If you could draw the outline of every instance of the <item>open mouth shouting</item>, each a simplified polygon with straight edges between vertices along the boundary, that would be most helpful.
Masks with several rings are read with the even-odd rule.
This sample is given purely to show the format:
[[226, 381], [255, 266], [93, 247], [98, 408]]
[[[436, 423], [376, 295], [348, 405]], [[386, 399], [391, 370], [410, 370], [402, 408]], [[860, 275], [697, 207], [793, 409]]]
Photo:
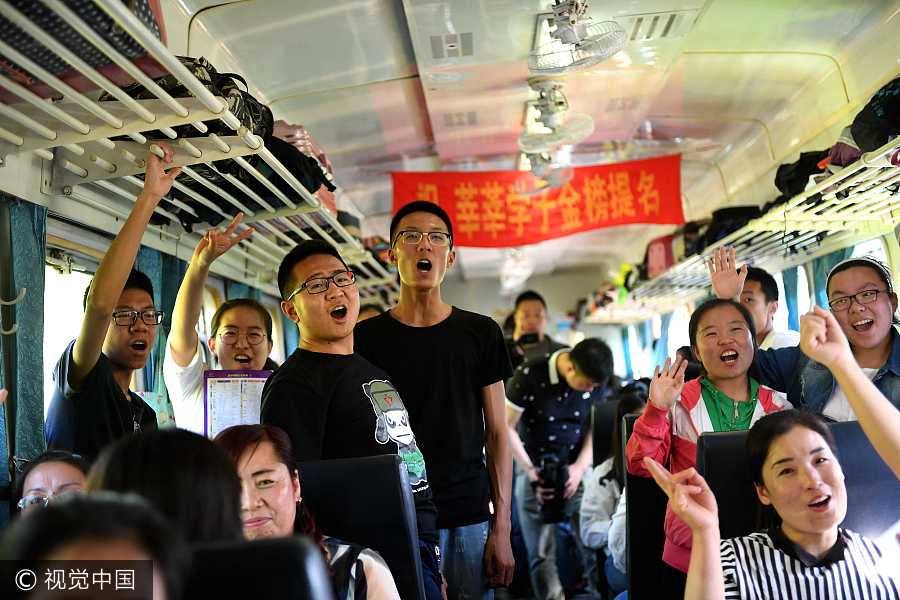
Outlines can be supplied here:
[[732, 366], [736, 364], [739, 356], [737, 352], [733, 350], [726, 350], [720, 354], [720, 360], [728, 366]]
[[252, 358], [248, 355], [244, 353], [238, 353], [233, 357], [234, 361], [242, 365], [248, 365], [252, 362]]
[[874, 323], [873, 319], [869, 318], [863, 318], [851, 323], [852, 328], [856, 331], [860, 332], [864, 332], [869, 330], [873, 327]]
[[416, 269], [421, 272], [430, 272], [432, 268], [432, 264], [431, 260], [427, 259], [419, 259], [416, 263]]
[[823, 494], [814, 498], [812, 502], [808, 503], [808, 507], [812, 510], [818, 512], [823, 512], [827, 511], [830, 506], [831, 499], [830, 495]]
[[330, 316], [334, 319], [340, 321], [344, 319], [347, 315], [348, 311], [346, 305], [340, 304], [331, 308], [329, 311]]
[[137, 353], [145, 353], [148, 349], [148, 344], [146, 340], [134, 340], [128, 345], [132, 350]]

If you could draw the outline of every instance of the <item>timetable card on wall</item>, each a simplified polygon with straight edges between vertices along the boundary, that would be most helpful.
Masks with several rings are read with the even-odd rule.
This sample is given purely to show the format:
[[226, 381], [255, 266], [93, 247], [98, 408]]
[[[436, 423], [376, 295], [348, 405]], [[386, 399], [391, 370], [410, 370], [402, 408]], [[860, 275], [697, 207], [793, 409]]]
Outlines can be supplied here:
[[258, 424], [260, 420], [261, 396], [266, 379], [271, 375], [272, 371], [236, 370], [209, 370], [204, 373], [204, 393], [205, 433], [210, 439], [229, 426], [244, 424]]

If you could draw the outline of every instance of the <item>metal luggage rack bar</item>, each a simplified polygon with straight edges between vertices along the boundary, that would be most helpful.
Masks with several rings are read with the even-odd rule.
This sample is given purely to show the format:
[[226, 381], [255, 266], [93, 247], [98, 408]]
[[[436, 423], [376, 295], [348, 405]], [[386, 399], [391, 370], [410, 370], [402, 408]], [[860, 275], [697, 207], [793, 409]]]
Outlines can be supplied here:
[[630, 300], [660, 308], [672, 308], [701, 298], [711, 293], [705, 261], [721, 246], [734, 246], [738, 260], [775, 271], [798, 265], [851, 244], [891, 233], [894, 227], [900, 223], [900, 167], [896, 164], [900, 153], [900, 138], [896, 138], [878, 149], [863, 155], [860, 159], [708, 247], [700, 254], [687, 258], [653, 279], [639, 284], [631, 291]]
[[[356, 267], [360, 290], [367, 298], [382, 288], [392, 297], [400, 291], [394, 279], [265, 146], [262, 138], [250, 132], [230, 110], [226, 101], [206, 88], [119, 0], [93, 0], [97, 5], [140, 45], [154, 60], [187, 88], [194, 97], [174, 99], [135, 64], [117, 51], [60, 0], [38, 0], [157, 99], [137, 101], [7, 2], [0, 0], [2, 14], [35, 40], [116, 100], [99, 102], [90, 94], [78, 91], [0, 39], [0, 54], [28, 71], [62, 97], [57, 101], [46, 100], [13, 79], [0, 75], [0, 88], [18, 100], [15, 104], [0, 104], [0, 157], [32, 152], [45, 161], [42, 192], [63, 195], [118, 216], [122, 211], [112, 207], [98, 207], [96, 201], [78, 193], [78, 186], [88, 185], [133, 202], [142, 183], [136, 176], [144, 171], [147, 148], [159, 156], [163, 153], [153, 142], [162, 133], [175, 150], [174, 165], [185, 167], [175, 186], [181, 198], [166, 197], [155, 212], [178, 225], [177, 211], [199, 219], [197, 209], [201, 206], [227, 221], [240, 211], [246, 216], [242, 229], [252, 223], [258, 232], [234, 251], [244, 259], [248, 271], [273, 275], [281, 259], [299, 240], [319, 238], [335, 245], [348, 263]], [[190, 168], [201, 164], [241, 192], [233, 194]], [[242, 179], [221, 170], [212, 162], [230, 159], [251, 177]], [[205, 122], [218, 119], [236, 133], [230, 137], [211, 134]], [[285, 183], [275, 184], [246, 159], [255, 156]], [[201, 137], [179, 138], [173, 127], [191, 125]], [[251, 179], [268, 191], [267, 200], [245, 183]], [[174, 238], [179, 236], [160, 226], [159, 232]], [[248, 201], [262, 208], [253, 211]]]

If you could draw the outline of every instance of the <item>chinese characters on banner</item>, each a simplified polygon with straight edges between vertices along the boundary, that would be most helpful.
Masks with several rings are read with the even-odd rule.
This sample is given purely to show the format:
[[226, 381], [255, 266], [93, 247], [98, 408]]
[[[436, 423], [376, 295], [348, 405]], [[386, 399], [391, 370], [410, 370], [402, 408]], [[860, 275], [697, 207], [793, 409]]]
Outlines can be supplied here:
[[680, 185], [680, 155], [598, 166], [575, 167], [572, 179], [561, 187], [536, 193], [525, 193], [541, 187], [542, 181], [526, 171], [460, 172], [393, 172], [393, 211], [414, 200], [426, 200], [438, 204], [448, 212], [454, 225], [454, 246], [505, 247], [526, 245], [585, 231], [633, 223], [680, 224], [684, 222]]

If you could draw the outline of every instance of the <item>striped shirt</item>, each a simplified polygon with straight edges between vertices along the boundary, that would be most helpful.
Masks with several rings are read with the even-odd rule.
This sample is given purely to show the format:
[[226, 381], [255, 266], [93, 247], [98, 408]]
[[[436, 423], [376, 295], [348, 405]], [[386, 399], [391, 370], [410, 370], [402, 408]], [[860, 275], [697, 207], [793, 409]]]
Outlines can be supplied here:
[[872, 541], [851, 531], [840, 529], [839, 533], [845, 544], [842, 559], [818, 566], [807, 566], [800, 560], [779, 549], [768, 533], [763, 532], [721, 541], [720, 552], [725, 583], [725, 599], [749, 600], [900, 600], [900, 569], [887, 565], [880, 551]]

